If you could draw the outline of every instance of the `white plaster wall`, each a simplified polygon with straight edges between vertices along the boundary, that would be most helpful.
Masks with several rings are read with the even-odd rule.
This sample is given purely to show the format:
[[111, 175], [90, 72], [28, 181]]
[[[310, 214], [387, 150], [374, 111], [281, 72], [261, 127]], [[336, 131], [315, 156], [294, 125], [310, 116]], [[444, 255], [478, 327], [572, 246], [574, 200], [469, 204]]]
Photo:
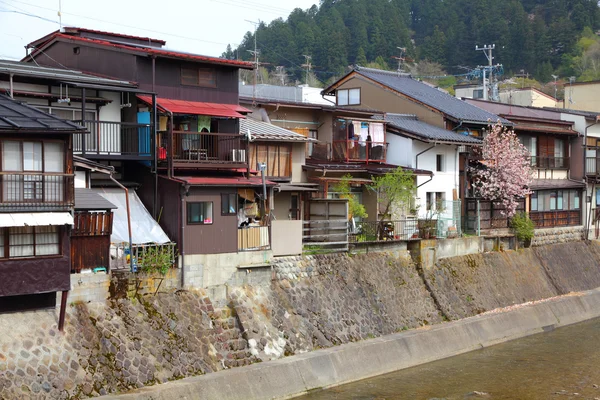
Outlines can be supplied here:
[[88, 186], [87, 174], [86, 171], [75, 171], [74, 187], [77, 188], [87, 188]]
[[414, 158], [413, 157], [413, 141], [412, 139], [393, 134], [387, 133], [386, 136], [386, 141], [389, 143], [386, 157], [386, 161], [388, 164], [397, 165], [404, 167], [413, 167]]
[[[437, 146], [419, 156], [417, 165], [415, 160], [415, 167], [433, 172], [433, 179], [427, 183], [430, 178], [426, 176], [421, 176], [417, 177], [417, 186], [426, 183], [417, 189], [417, 203], [419, 206], [419, 216], [423, 217], [427, 214], [426, 207], [426, 192], [441, 192], [445, 193], [444, 197], [447, 202], [453, 200], [453, 190], [459, 191], [458, 153], [457, 155], [457, 145], [437, 145]], [[414, 155], [415, 155], [431, 146], [431, 144], [414, 141]], [[443, 171], [440, 172], [436, 171], [436, 155], [441, 153], [444, 157]], [[451, 210], [449, 210], [441, 216], [451, 218]]]
[[305, 163], [306, 145], [303, 141], [299, 143], [292, 143], [292, 173], [291, 182], [306, 182], [305, 173], [302, 168], [303, 164]]
[[[120, 154], [121, 148], [121, 135], [118, 125], [106, 124], [101, 124], [100, 127], [98, 148], [101, 153]], [[100, 121], [115, 122], [121, 122], [121, 94], [117, 92], [112, 92], [100, 91], [99, 96], [113, 101], [105, 105], [100, 108], [98, 118]], [[135, 132], [127, 132], [132, 134]]]

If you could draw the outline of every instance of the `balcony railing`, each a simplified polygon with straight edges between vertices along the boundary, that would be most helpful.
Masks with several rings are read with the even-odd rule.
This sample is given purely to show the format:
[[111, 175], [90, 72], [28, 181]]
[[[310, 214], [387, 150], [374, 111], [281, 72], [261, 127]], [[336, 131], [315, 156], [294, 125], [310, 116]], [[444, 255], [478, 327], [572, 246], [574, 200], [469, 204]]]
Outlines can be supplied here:
[[213, 168], [221, 166], [234, 167], [245, 167], [247, 164], [247, 141], [244, 135], [237, 134], [215, 133], [180, 131], [174, 131], [170, 139], [168, 132], [161, 132], [158, 151], [158, 160], [162, 163], [173, 162], [175, 167], [183, 167], [188, 166]]
[[73, 140], [74, 153], [83, 155], [85, 157], [103, 159], [153, 159], [154, 139], [152, 124], [144, 124], [120, 122], [98, 121], [73, 121], [86, 127], [89, 133], [83, 134], [75, 134]]
[[4, 172], [0, 174], [0, 208], [3, 212], [18, 211], [45, 210], [49, 211], [66, 210], [70, 209], [74, 204], [73, 184], [74, 180], [73, 175], [57, 173], [38, 173]]
[[570, 161], [569, 157], [550, 157], [532, 156], [530, 159], [532, 168], [533, 167], [541, 169], [566, 169], [570, 167]]
[[592, 157], [587, 157], [586, 160], [586, 175], [596, 175], [600, 174], [600, 158]]
[[353, 140], [343, 140], [341, 141], [333, 141], [333, 155], [332, 153], [333, 160], [342, 161], [367, 161], [385, 162], [386, 159], [387, 143], [381, 142], [361, 142]]

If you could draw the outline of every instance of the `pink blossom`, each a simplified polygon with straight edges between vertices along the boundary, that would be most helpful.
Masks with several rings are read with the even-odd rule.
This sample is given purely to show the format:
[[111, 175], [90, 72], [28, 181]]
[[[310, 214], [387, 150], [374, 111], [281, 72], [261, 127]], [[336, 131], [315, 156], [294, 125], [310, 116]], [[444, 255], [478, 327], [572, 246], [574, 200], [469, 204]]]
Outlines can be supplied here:
[[482, 161], [485, 167], [484, 169], [469, 168], [473, 178], [473, 184], [483, 199], [500, 202], [505, 208], [504, 214], [511, 218], [516, 212], [519, 199], [531, 193], [529, 189], [533, 171], [531, 167], [529, 151], [521, 144], [513, 130], [505, 128], [499, 120], [484, 138], [482, 148], [480, 149]]

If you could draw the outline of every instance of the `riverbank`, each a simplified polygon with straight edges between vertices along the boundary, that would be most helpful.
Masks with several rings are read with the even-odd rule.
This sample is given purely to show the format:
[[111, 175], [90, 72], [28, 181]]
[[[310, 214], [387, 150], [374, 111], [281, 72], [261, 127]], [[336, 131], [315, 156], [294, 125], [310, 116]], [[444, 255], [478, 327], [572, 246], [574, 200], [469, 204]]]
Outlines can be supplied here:
[[[50, 311], [0, 315], [0, 398], [78, 399], [127, 392], [145, 387], [161, 390], [191, 379], [215, 380], [215, 396], [220, 399], [228, 393], [261, 398], [290, 396], [309, 390], [359, 379], [510, 339], [593, 317], [584, 300], [572, 300], [584, 295], [560, 297], [600, 287], [600, 242], [572, 242], [516, 251], [494, 252], [441, 259], [434, 265], [419, 267], [408, 254], [369, 253], [356, 255], [338, 254], [283, 258], [271, 266], [270, 279], [266, 283], [225, 288], [227, 303], [214, 302], [204, 291], [180, 291], [115, 298], [105, 303], [73, 303], [69, 304], [64, 335], [57, 332], [55, 315]], [[490, 312], [497, 309], [551, 298], [552, 306], [536, 303], [524, 306], [524, 310], [540, 306], [540, 311]], [[270, 394], [271, 387], [282, 387], [285, 392]], [[571, 305], [572, 301], [583, 303], [578, 308]], [[393, 362], [384, 358], [393, 353]], [[381, 342], [381, 348], [371, 347]]]
[[142, 389], [132, 393], [101, 398], [107, 400], [128, 400], [217, 399], [226, 400], [281, 399], [302, 395], [314, 390], [335, 386], [391, 372], [464, 353], [470, 351], [598, 317], [600, 317], [600, 288], [581, 293], [575, 293], [522, 305], [508, 307], [465, 319], [368, 340], [245, 367]]

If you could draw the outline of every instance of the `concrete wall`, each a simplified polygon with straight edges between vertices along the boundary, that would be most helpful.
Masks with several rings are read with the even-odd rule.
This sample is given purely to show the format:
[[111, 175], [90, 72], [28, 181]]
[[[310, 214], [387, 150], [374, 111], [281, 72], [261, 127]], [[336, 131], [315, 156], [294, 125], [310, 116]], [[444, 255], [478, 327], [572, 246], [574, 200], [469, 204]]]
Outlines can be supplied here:
[[[104, 302], [109, 298], [110, 275], [103, 272], [96, 273], [87, 273], [71, 274], [71, 289], [68, 296], [68, 303], [74, 303], [81, 302], [85, 303], [94, 302]], [[60, 305], [60, 293], [57, 293], [57, 305]]]
[[271, 222], [271, 243], [272, 251], [274, 256], [281, 256], [298, 255], [302, 253], [303, 220], [276, 220]]
[[386, 132], [386, 141], [389, 143], [387, 153], [386, 161], [388, 164], [397, 165], [404, 167], [413, 167], [414, 162], [413, 145], [413, 140], [402, 136]]
[[600, 98], [597, 96], [600, 89], [600, 83], [596, 82], [588, 82], [590, 83], [576, 84], [565, 89], [565, 98], [572, 100], [573, 104], [571, 105], [569, 101], [565, 102], [567, 108], [571, 108], [579, 110], [587, 111], [600, 112]]

